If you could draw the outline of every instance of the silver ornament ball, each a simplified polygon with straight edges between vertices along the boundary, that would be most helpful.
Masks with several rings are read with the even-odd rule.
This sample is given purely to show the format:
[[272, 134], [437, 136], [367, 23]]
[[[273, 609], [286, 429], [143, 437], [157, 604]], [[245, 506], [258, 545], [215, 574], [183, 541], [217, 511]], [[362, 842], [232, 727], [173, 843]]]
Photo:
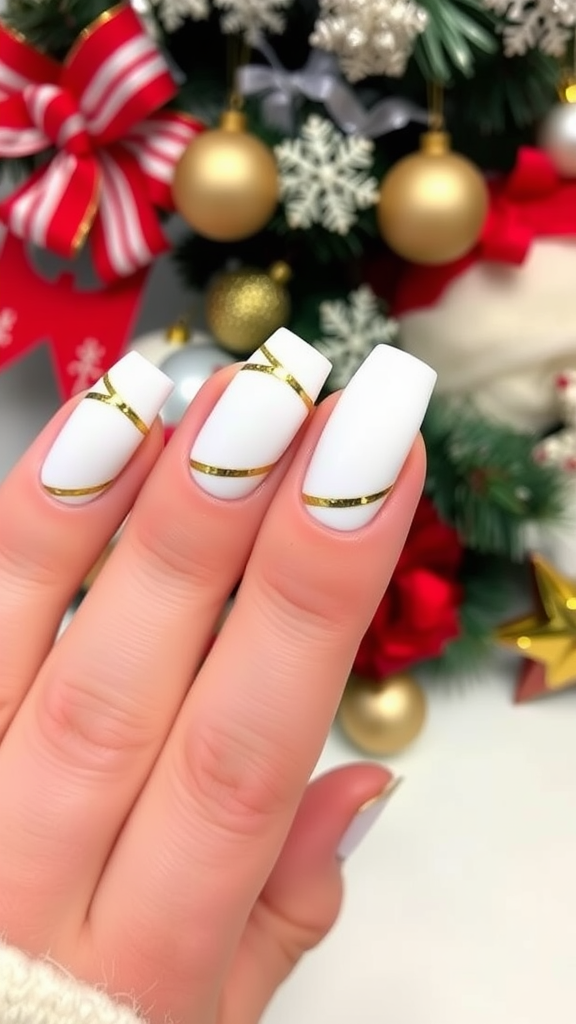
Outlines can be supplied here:
[[166, 373], [174, 383], [174, 389], [161, 411], [162, 421], [169, 426], [174, 426], [178, 424], [190, 403], [207, 379], [218, 370], [238, 361], [209, 341], [201, 343], [188, 343], [180, 346], [162, 362], [162, 372]]
[[541, 147], [547, 152], [560, 176], [567, 178], [576, 178], [576, 103], [563, 102], [555, 105], [548, 113], [541, 127], [539, 139]]

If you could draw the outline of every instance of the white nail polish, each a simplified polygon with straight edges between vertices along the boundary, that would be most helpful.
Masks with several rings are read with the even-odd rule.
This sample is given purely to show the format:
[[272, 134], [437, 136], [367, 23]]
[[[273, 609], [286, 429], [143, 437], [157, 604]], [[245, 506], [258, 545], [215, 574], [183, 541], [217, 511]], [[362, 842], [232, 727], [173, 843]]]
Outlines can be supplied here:
[[336, 854], [338, 860], [344, 861], [354, 852], [378, 819], [388, 801], [402, 780], [395, 777], [385, 788], [382, 793], [367, 802], [360, 807], [341, 839]]
[[437, 376], [431, 367], [407, 353], [388, 345], [379, 345], [373, 350], [346, 387], [326, 424], [315, 449], [303, 485], [303, 501], [311, 515], [326, 526], [343, 531], [355, 530], [367, 524], [382, 506], [400, 471], [421, 426]]
[[217, 403], [194, 441], [190, 455], [191, 475], [202, 489], [219, 498], [238, 499], [256, 489], [284, 452], [308, 416], [331, 369], [331, 364], [319, 351], [285, 328], [280, 328], [250, 358], [233, 379]]
[[83, 504], [94, 499], [108, 489], [136, 451], [174, 386], [168, 377], [134, 350], [124, 356], [94, 385], [72, 413], [57, 437], [41, 469], [40, 478], [43, 489], [60, 501], [70, 504]]

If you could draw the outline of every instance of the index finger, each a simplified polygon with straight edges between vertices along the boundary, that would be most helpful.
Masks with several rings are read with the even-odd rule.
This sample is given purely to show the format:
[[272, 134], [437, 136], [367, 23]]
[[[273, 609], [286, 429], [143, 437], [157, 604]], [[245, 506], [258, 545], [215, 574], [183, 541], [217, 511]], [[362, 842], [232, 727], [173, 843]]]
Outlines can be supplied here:
[[[422, 442], [414, 443], [436, 377], [428, 366], [384, 345], [372, 355], [339, 400], [326, 402], [316, 415], [304, 442], [264, 521], [233, 610], [194, 685], [148, 785], [125, 828], [103, 878], [92, 909], [93, 926], [112, 921], [131, 948], [152, 942], [155, 950], [141, 950], [144, 961], [163, 963], [162, 983], [184, 992], [191, 969], [199, 989], [225, 969], [245, 922], [275, 862], [329, 728], [359, 642], [368, 625], [400, 553], [423, 485], [425, 460]], [[118, 909], [129, 886], [134, 909], [129, 921]], [[407, 461], [389, 497], [388, 492], [407, 456]], [[174, 933], [179, 935], [177, 956], [174, 950]], [[175, 1014], [184, 1013], [187, 1007], [175, 1005]]]

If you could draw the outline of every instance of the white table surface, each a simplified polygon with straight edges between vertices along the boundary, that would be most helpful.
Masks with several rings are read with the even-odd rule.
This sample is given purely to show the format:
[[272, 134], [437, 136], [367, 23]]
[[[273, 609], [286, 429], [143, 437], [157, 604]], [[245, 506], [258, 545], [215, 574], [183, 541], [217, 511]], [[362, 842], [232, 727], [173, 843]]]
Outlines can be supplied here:
[[[264, 1020], [269, 1024], [576, 1024], [576, 690], [519, 708], [512, 705], [512, 663], [503, 662], [470, 684], [431, 687], [429, 723], [420, 741], [391, 764], [406, 780], [372, 833], [346, 866], [347, 896], [341, 919], [328, 940], [308, 958], [277, 996]], [[40, 351], [0, 376], [0, 476], [4, 473], [57, 405], [46, 352]], [[335, 732], [329, 739], [318, 766], [321, 770], [355, 758], [355, 754]], [[171, 294], [169, 315], [152, 303], [148, 326], [164, 322], [178, 312]]]

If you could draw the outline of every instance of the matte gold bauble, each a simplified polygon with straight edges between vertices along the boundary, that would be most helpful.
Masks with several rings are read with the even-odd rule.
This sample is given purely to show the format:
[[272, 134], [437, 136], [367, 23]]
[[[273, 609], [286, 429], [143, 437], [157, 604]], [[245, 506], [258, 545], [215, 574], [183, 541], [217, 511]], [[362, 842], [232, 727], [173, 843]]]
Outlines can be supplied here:
[[489, 194], [483, 177], [471, 162], [450, 150], [450, 136], [445, 132], [431, 131], [422, 135], [420, 151], [400, 160], [383, 179], [377, 210], [378, 223], [382, 237], [394, 251], [406, 259], [419, 264], [438, 265], [452, 261], [466, 254], [477, 242], [488, 210]]
[[426, 701], [423, 691], [409, 674], [398, 674], [377, 682], [353, 675], [349, 679], [338, 712], [338, 721], [347, 738], [365, 754], [387, 756], [401, 751], [420, 734], [426, 715]]
[[199, 134], [188, 145], [176, 167], [172, 188], [175, 206], [187, 222], [198, 234], [215, 241], [234, 241], [246, 238], [263, 228], [270, 219], [278, 201], [279, 188], [277, 166], [272, 151], [257, 138], [246, 131], [246, 119], [240, 111], [230, 110], [223, 115], [219, 127]]
[[290, 297], [285, 286], [291, 275], [290, 268], [281, 260], [271, 266], [268, 271], [245, 267], [238, 270], [223, 272], [216, 277], [207, 291], [205, 311], [207, 325], [215, 338], [227, 351], [242, 355], [251, 354], [278, 328], [285, 325], [290, 316]]

